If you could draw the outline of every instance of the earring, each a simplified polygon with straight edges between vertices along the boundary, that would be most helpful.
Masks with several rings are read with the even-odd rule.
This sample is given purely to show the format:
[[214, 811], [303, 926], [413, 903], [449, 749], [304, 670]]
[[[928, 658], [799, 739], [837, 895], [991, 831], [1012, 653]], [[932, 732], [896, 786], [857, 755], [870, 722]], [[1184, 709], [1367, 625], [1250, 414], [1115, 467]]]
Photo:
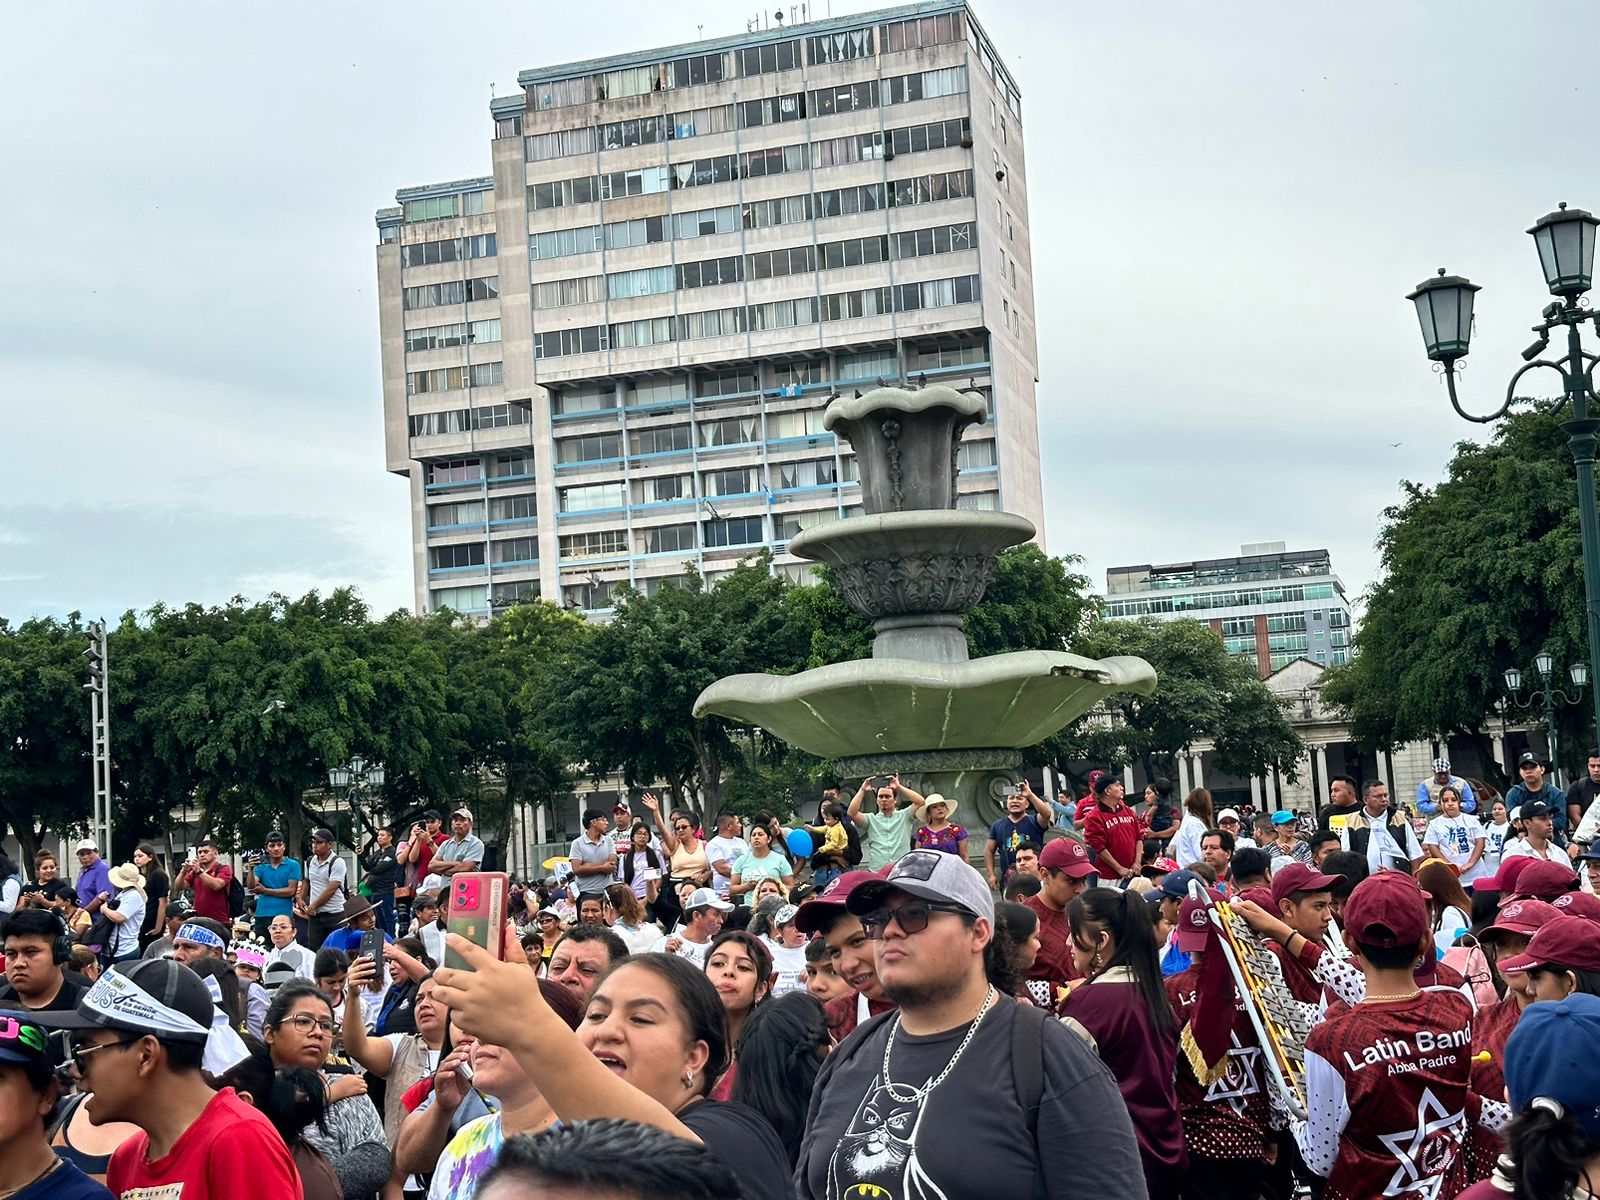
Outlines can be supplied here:
[[691, 1089], [693, 1088], [695, 1075], [693, 1071], [686, 1071], [684, 1078], [684, 1084], [686, 1088]]

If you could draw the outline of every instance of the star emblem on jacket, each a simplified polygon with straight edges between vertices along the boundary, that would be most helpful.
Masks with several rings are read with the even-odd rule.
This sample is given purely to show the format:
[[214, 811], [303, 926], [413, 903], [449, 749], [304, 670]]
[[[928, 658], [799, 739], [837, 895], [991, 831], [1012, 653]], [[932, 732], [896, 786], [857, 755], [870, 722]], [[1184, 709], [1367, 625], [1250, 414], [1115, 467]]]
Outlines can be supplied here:
[[1261, 1051], [1259, 1047], [1242, 1045], [1237, 1030], [1230, 1033], [1231, 1047], [1227, 1053], [1224, 1069], [1221, 1075], [1210, 1087], [1204, 1097], [1205, 1102], [1225, 1101], [1236, 1114], [1243, 1115], [1247, 1106], [1247, 1097], [1255, 1095], [1260, 1091], [1257, 1064]]
[[1465, 1131], [1465, 1115], [1463, 1111], [1448, 1113], [1429, 1087], [1418, 1100], [1415, 1127], [1409, 1131], [1379, 1136], [1382, 1143], [1398, 1159], [1399, 1165], [1383, 1194], [1387, 1197], [1409, 1196], [1422, 1200], [1437, 1200], [1446, 1176], [1460, 1151]]

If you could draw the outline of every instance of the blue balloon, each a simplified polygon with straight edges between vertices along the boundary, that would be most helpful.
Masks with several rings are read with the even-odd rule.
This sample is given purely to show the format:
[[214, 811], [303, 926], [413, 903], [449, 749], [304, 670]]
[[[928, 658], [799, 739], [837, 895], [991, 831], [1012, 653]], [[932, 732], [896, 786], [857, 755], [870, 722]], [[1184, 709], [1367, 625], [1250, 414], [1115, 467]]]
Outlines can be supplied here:
[[800, 829], [788, 831], [786, 838], [786, 843], [791, 853], [798, 858], [809, 858], [813, 851], [813, 843], [811, 835], [807, 831]]

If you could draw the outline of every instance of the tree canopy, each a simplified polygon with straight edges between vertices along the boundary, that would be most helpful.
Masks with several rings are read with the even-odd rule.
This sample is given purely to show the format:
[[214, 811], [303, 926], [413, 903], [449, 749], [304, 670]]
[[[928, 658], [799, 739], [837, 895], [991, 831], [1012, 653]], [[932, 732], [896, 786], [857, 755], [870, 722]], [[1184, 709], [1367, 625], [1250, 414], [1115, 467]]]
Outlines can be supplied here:
[[[1454, 733], [1479, 740], [1483, 761], [1492, 761], [1486, 733], [1505, 694], [1503, 671], [1514, 666], [1531, 676], [1535, 654], [1551, 652], [1564, 678], [1567, 663], [1587, 660], [1581, 550], [1574, 467], [1557, 417], [1544, 405], [1518, 411], [1496, 425], [1488, 444], [1460, 443], [1441, 483], [1431, 488], [1403, 482], [1401, 501], [1385, 510], [1378, 538], [1382, 573], [1367, 595], [1366, 612], [1353, 644], [1358, 652], [1349, 664], [1331, 670], [1322, 697], [1348, 711], [1357, 740], [1379, 748]], [[1559, 712], [1565, 748], [1580, 759], [1593, 738], [1592, 710], [1586, 702]]]

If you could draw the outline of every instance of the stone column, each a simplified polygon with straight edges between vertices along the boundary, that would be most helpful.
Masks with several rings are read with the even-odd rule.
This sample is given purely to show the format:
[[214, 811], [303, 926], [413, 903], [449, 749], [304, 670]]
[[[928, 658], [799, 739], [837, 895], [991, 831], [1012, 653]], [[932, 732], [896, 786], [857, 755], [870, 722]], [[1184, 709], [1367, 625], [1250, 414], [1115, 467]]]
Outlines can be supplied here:
[[1315, 770], [1315, 778], [1312, 789], [1312, 802], [1314, 811], [1329, 802], [1329, 779], [1327, 763], [1327, 748], [1324, 744], [1313, 747]]
[[1178, 778], [1176, 782], [1179, 796], [1187, 796], [1192, 789], [1194, 785], [1190, 782], [1187, 757], [1186, 753], [1180, 752], [1176, 757]]
[[1250, 780], [1251, 790], [1251, 802], [1256, 811], [1263, 811], [1264, 796], [1263, 787], [1263, 778], [1253, 775]]
[[1193, 752], [1192, 757], [1192, 770], [1193, 786], [1197, 788], [1204, 787], [1203, 758], [1203, 752]]
[[1131, 765], [1126, 765], [1123, 771], [1123, 780], [1126, 792], [1131, 800], [1134, 790], [1134, 773]]
[[1381, 781], [1389, 790], [1392, 798], [1394, 790], [1390, 778], [1389, 762], [1387, 753], [1381, 750], [1376, 755], [1378, 776]]

